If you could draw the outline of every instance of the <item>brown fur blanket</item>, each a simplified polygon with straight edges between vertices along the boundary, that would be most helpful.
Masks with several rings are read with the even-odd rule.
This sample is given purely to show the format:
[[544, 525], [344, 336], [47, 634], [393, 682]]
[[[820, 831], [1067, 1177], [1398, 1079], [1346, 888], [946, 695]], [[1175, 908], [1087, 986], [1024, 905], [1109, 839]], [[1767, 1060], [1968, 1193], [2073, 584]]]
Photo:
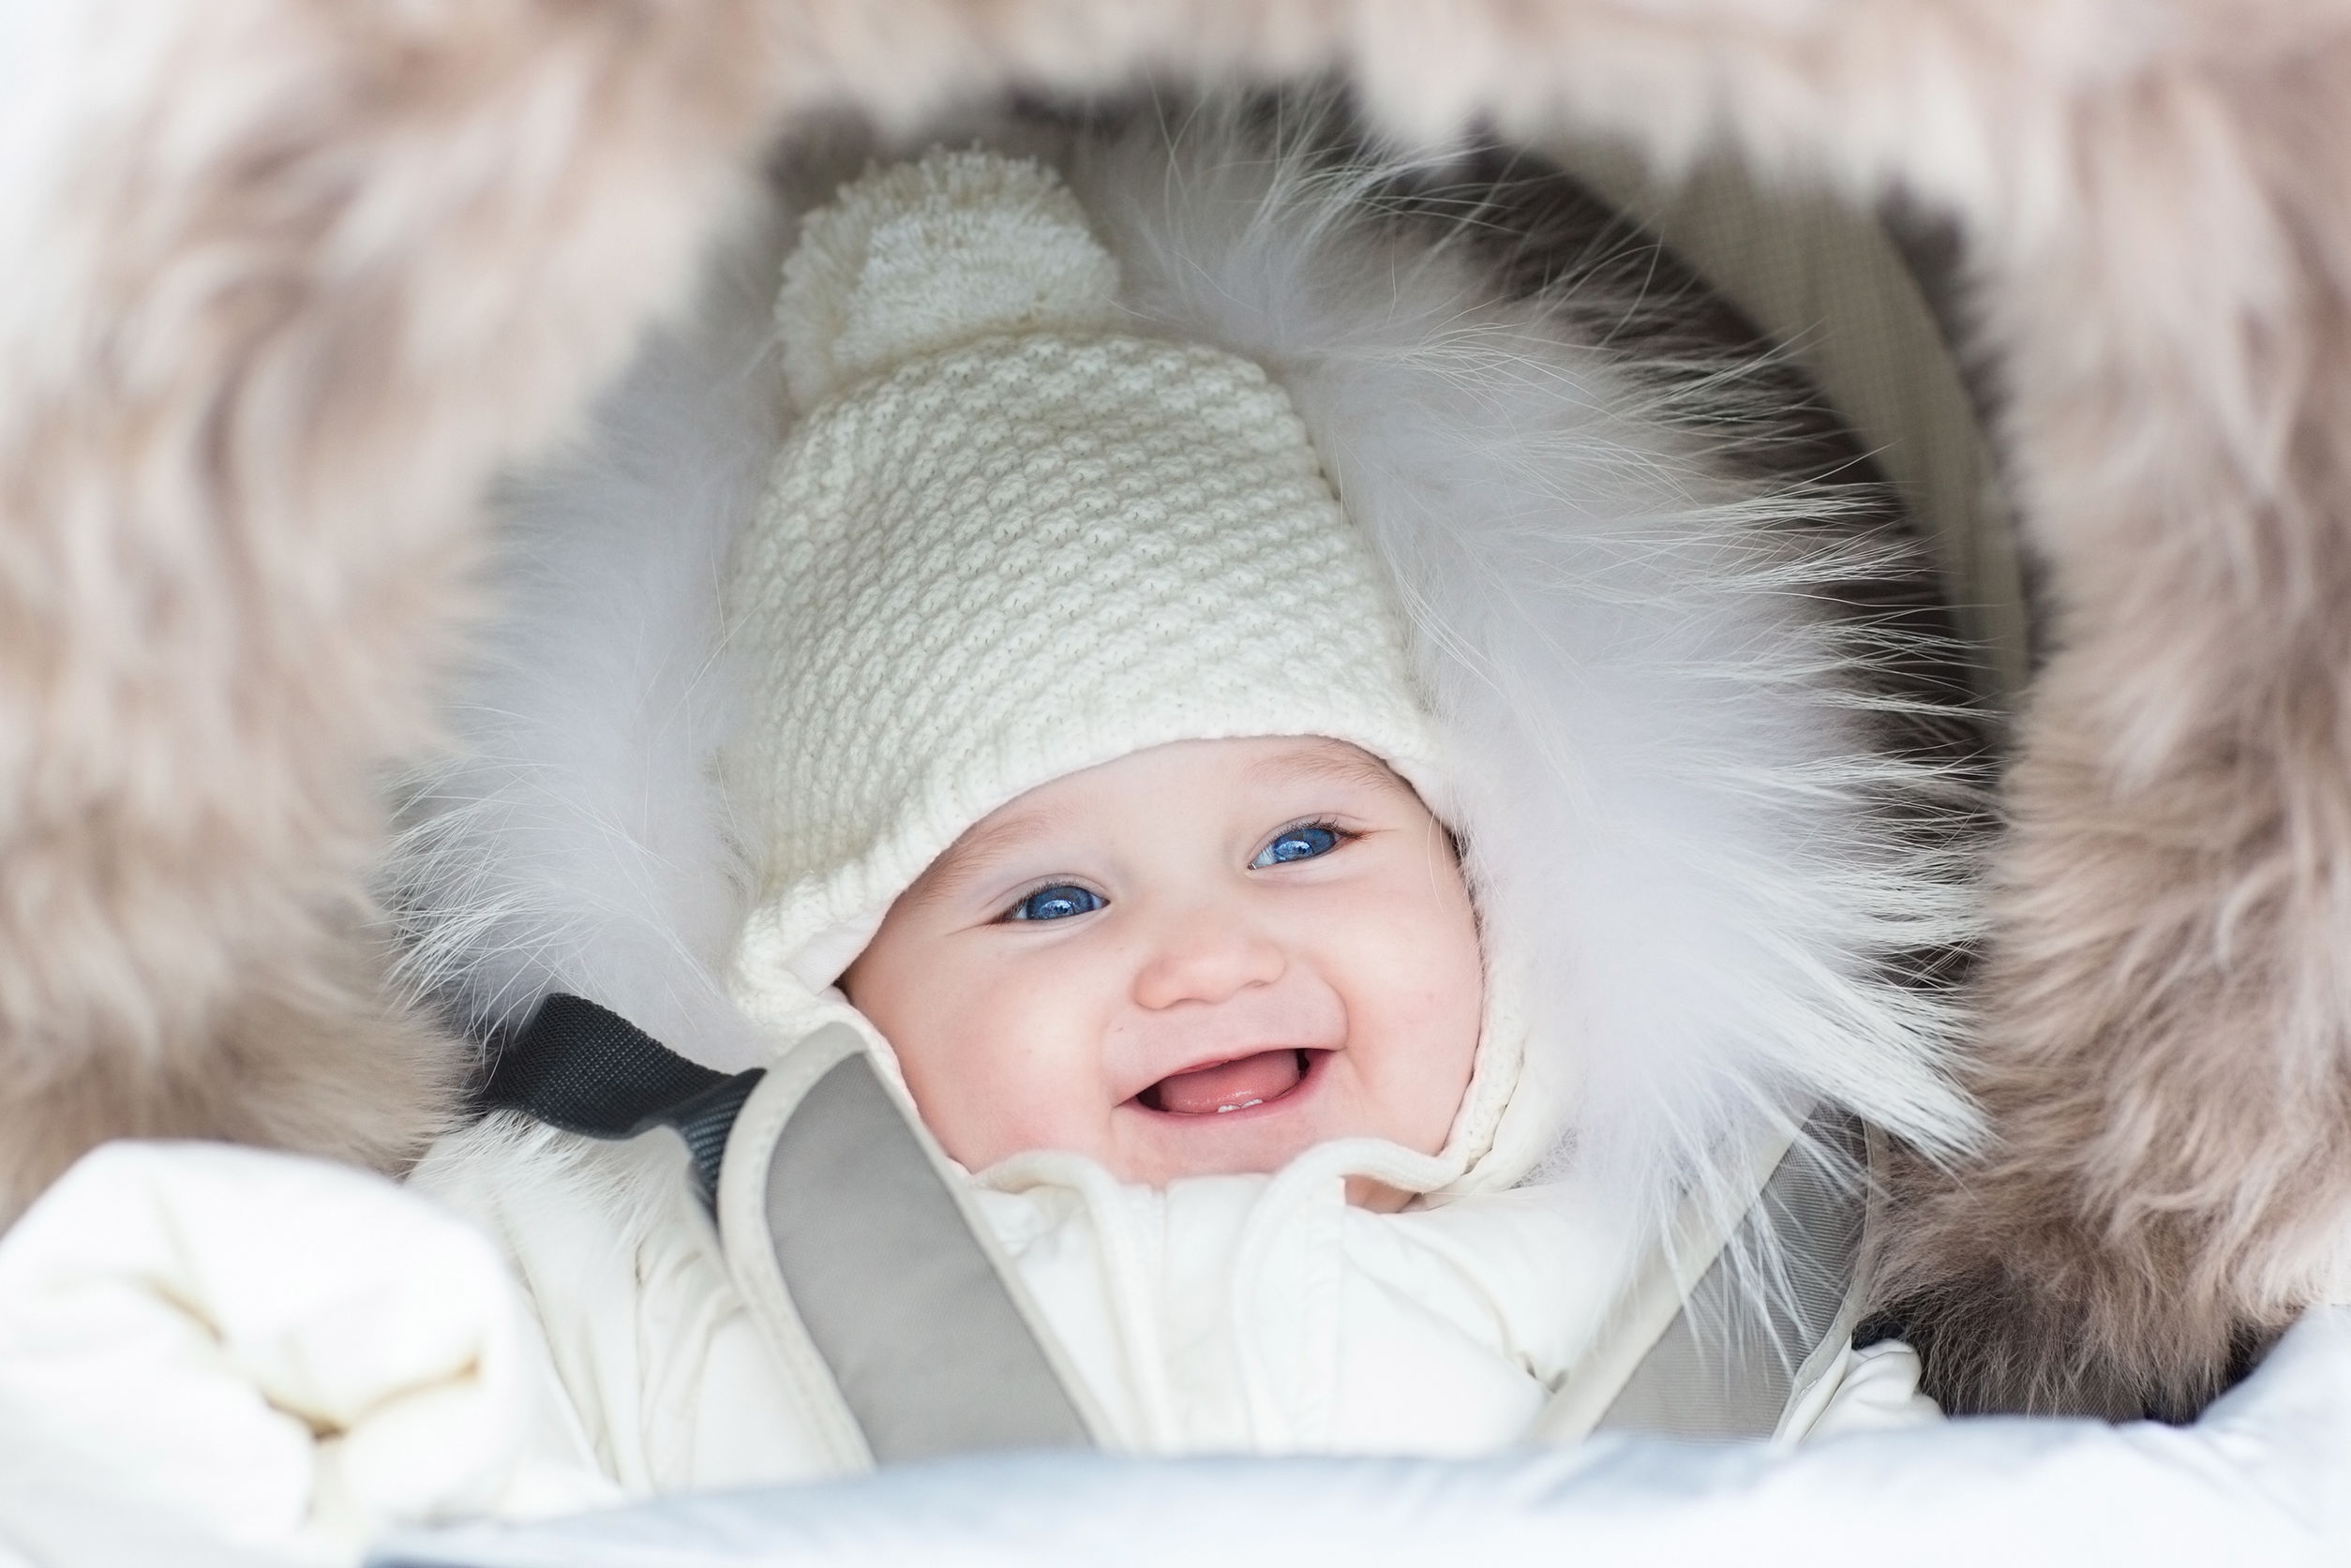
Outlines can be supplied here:
[[1516, 138], [1578, 127], [1619, 134], [1668, 166], [1726, 145], [1772, 174], [1947, 212], [1966, 235], [1978, 343], [2001, 396], [2000, 456], [2048, 585], [2053, 647], [2016, 732], [1976, 1083], [2000, 1138], [1977, 1170], [1912, 1172], [1882, 1275], [1950, 1397], [1968, 1407], [2185, 1412], [2299, 1305], [2343, 1285], [2351, 1210], [2351, 8], [2329, 0], [102, 0], [0, 15], [0, 1213], [13, 1213], [84, 1147], [116, 1134], [218, 1135], [395, 1165], [442, 1121], [466, 1053], [387, 996], [366, 889], [382, 768], [427, 745], [434, 680], [460, 646], [485, 481], [562, 429], [651, 316], [681, 297], [695, 257], [780, 134], [843, 111], [897, 121], [982, 95], [1341, 71], [1390, 129], [1436, 138], [1477, 121]]

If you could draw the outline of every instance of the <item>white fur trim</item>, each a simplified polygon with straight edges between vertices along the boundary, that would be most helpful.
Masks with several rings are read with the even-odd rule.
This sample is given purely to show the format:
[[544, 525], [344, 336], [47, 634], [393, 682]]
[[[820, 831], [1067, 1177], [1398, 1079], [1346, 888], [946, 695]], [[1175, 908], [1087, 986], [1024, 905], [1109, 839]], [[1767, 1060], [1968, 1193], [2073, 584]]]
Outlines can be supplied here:
[[[1735, 478], [1688, 426], [1710, 391], [1665, 396], [1534, 304], [1505, 305], [1467, 254], [1355, 226], [1359, 196], [1395, 170], [1330, 173], [1203, 119], [1173, 156], [1154, 133], [1087, 153], [1071, 178], [1124, 273], [1132, 320], [1253, 355], [1289, 389], [1352, 513], [1401, 592], [1461, 799], [1442, 809], [1465, 829], [1493, 963], [1523, 968], [1530, 1085], [1513, 1098], [1482, 1175], [1577, 1157], [1660, 1205], [1709, 1172], [1732, 1129], [1821, 1097], [1932, 1148], [1964, 1144], [1977, 1124], [1943, 1071], [1959, 1026], [1954, 1003], [1886, 975], [1886, 955], [1971, 938], [1978, 910], [1950, 853], [1914, 843], [1886, 807], [1934, 794], [1931, 770], [1888, 761], [1862, 734], [1855, 673], [1892, 635], [1847, 630], [1819, 609], [1824, 584], [1911, 568], [1896, 552], [1826, 545], [1789, 523], [1834, 514], [1834, 491]], [[609, 404], [598, 460], [533, 493], [531, 510], [602, 520], [532, 536], [532, 606], [457, 721], [481, 754], [437, 786], [458, 827], [418, 831], [408, 903], [439, 978], [487, 1017], [512, 1016], [551, 983], [598, 996], [692, 1054], [745, 1022], [715, 995], [713, 933], [741, 904], [723, 813], [709, 784], [715, 731], [682, 736], [666, 722], [679, 671], [711, 669], [716, 640], [710, 548], [679, 571], [681, 515], [715, 543], [751, 506], [711, 507], [705, 426], [755, 426], [773, 383], [740, 371], [681, 379], [672, 339]], [[591, 660], [579, 636], [534, 639], [549, 625], [595, 628]], [[1560, 1106], [1572, 1113], [1571, 1142], [1555, 1140]]]

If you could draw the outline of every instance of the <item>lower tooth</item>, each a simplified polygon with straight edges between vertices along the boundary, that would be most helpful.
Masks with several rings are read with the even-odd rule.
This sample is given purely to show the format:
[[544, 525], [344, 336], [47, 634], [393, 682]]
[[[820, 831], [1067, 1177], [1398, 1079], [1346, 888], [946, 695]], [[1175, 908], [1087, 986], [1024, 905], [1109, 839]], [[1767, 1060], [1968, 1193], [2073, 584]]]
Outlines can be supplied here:
[[1239, 1103], [1220, 1105], [1214, 1113], [1219, 1114], [1250, 1108], [1265, 1103], [1262, 1098], [1250, 1099]]

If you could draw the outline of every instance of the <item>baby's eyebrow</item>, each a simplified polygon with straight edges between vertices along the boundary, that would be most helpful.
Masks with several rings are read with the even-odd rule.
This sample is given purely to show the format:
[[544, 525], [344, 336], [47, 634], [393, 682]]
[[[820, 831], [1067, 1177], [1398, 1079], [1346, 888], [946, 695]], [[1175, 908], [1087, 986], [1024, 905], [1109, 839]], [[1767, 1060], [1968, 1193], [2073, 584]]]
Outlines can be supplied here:
[[1050, 827], [1059, 814], [1040, 806], [970, 828], [934, 861], [904, 896], [911, 906], [922, 907], [947, 901], [986, 874], [993, 864], [1019, 847], [1022, 841]]
[[1411, 788], [1409, 784], [1379, 759], [1353, 746], [1337, 744], [1285, 753], [1259, 760], [1250, 770], [1264, 781], [1277, 783], [1301, 782], [1355, 784], [1380, 789]]

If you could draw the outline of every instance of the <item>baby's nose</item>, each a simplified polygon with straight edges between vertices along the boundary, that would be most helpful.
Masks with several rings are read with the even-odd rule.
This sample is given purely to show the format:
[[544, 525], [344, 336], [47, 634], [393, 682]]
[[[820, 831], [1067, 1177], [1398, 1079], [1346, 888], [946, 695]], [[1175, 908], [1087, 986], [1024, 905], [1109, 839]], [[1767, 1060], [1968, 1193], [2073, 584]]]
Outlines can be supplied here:
[[1269, 985], [1280, 979], [1289, 965], [1285, 949], [1270, 933], [1205, 912], [1168, 924], [1137, 972], [1134, 992], [1136, 1004], [1156, 1011], [1189, 1002], [1218, 1003], [1254, 986]]

